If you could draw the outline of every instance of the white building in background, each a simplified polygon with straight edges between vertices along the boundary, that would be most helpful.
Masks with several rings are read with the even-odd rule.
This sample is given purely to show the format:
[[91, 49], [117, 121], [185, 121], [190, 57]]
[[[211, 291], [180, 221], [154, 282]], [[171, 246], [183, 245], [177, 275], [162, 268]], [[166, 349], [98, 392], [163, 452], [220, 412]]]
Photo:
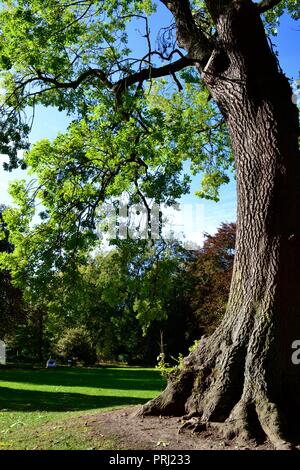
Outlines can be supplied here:
[[4, 342], [5, 341], [0, 340], [0, 364], [5, 365], [6, 363], [6, 346]]

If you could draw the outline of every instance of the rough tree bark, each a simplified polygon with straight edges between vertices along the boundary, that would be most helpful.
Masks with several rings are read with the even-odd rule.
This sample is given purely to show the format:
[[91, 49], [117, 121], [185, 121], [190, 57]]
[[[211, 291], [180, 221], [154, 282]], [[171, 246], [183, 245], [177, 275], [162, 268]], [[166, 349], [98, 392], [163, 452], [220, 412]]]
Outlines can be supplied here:
[[[281, 71], [267, 40], [257, 6], [249, 1], [235, 1], [214, 2], [206, 1], [207, 5], [216, 23], [218, 40], [204, 68], [199, 62], [199, 70], [214, 99], [218, 104], [228, 124], [235, 158], [238, 202], [236, 256], [229, 300], [225, 317], [213, 335], [200, 343], [198, 348], [185, 359], [183, 368], [171, 376], [165, 392], [142, 407], [142, 414], [167, 414], [198, 417], [204, 422], [222, 423], [226, 437], [255, 438], [261, 435], [268, 436], [275, 447], [281, 449], [290, 448], [294, 433], [293, 425], [300, 416], [300, 367], [291, 363], [292, 342], [300, 337], [300, 158], [298, 146], [299, 125], [297, 108], [292, 101], [292, 93], [288, 80]], [[164, 2], [177, 18], [178, 38], [191, 56], [197, 58], [197, 41], [190, 41], [187, 25], [190, 20], [182, 10], [179, 16], [174, 6], [184, 2]]]

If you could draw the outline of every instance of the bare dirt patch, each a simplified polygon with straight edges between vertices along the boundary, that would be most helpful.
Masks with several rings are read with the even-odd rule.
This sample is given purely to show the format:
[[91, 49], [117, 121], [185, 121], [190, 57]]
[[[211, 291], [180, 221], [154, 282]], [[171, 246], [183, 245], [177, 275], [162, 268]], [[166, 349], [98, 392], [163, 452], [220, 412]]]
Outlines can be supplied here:
[[139, 407], [134, 406], [124, 409], [120, 409], [109, 412], [90, 415], [80, 417], [80, 419], [85, 421], [85, 425], [89, 429], [88, 433], [93, 439], [98, 438], [113, 438], [117, 444], [117, 449], [144, 450], [156, 450], [160, 449], [173, 450], [271, 450], [274, 449], [268, 441], [262, 444], [258, 445], [254, 443], [245, 445], [238, 444], [233, 441], [226, 440], [219, 435], [213, 430], [206, 430], [199, 433], [194, 433], [190, 430], [178, 431], [182, 423], [180, 421], [178, 417], [144, 417], [136, 416]]

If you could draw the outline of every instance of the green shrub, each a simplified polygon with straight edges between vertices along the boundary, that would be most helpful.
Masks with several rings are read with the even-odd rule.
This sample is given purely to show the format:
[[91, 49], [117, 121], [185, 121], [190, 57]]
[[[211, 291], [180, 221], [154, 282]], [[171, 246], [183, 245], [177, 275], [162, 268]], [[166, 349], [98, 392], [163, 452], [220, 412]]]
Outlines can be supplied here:
[[[176, 364], [172, 366], [167, 362], [166, 361], [165, 354], [161, 352], [157, 358], [157, 364], [155, 367], [161, 374], [163, 378], [168, 379], [168, 378], [172, 372], [183, 369], [183, 365], [184, 355], [180, 352], [177, 358], [176, 358], [172, 356], [171, 357], [175, 363]], [[189, 353], [191, 353], [195, 350], [196, 350], [201, 340], [195, 340], [193, 344], [189, 347]]]
[[66, 357], [72, 357], [77, 359], [82, 362], [86, 365], [90, 365], [95, 363], [97, 359], [95, 349], [92, 344], [92, 342], [88, 331], [83, 327], [77, 327], [68, 329], [58, 342], [57, 347], [58, 354], [62, 354]]

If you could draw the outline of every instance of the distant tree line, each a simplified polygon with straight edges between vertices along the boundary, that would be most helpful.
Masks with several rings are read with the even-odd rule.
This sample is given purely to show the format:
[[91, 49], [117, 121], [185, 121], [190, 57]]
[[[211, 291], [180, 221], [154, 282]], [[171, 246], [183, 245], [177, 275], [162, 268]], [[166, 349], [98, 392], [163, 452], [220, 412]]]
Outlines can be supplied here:
[[[0, 336], [7, 342], [10, 359], [15, 361], [40, 362], [50, 356], [61, 358], [76, 357], [85, 364], [92, 364], [98, 361], [124, 361], [130, 364], [155, 364], [158, 355], [162, 353], [171, 361], [180, 353], [186, 354], [194, 340], [213, 331], [220, 321], [225, 311], [232, 272], [235, 242], [235, 223], [223, 223], [214, 235], [205, 234], [203, 246], [197, 251], [188, 251], [175, 241], [117, 240], [110, 251], [96, 253], [68, 269], [58, 269], [51, 278], [39, 275], [36, 280], [33, 272], [31, 278], [23, 279], [16, 288], [12, 283], [9, 272], [2, 269], [0, 273], [0, 301], [1, 315]], [[0, 217], [2, 237], [0, 243], [0, 250], [8, 252], [13, 249], [8, 240], [8, 233]]]

